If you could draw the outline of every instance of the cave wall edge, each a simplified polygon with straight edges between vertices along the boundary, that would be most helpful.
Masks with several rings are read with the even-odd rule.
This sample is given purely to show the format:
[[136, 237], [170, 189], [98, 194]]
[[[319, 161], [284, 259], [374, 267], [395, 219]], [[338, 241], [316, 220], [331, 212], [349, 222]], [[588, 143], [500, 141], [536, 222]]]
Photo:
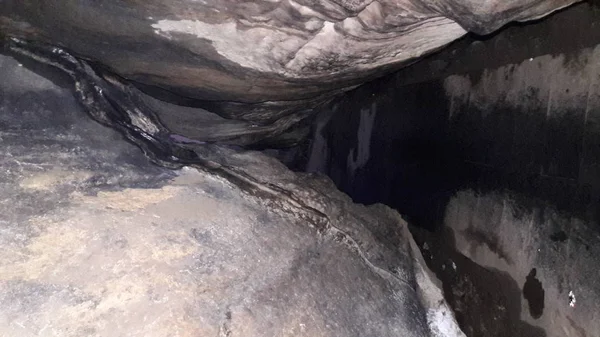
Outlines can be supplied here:
[[[513, 25], [492, 36], [480, 37], [470, 36], [402, 71], [362, 86], [322, 109], [315, 125], [311, 151], [305, 170], [325, 173], [357, 202], [368, 204], [382, 202], [394, 207], [412, 224], [435, 233], [445, 233], [457, 251], [482, 267], [510, 274], [522, 292], [532, 273], [543, 287], [542, 313], [532, 311], [533, 299], [522, 296], [520, 319], [544, 330], [548, 336], [599, 336], [600, 332], [600, 190], [600, 22], [600, 10], [595, 4], [583, 3], [562, 11], [541, 22]], [[576, 303], [571, 307], [569, 292], [575, 295]]]

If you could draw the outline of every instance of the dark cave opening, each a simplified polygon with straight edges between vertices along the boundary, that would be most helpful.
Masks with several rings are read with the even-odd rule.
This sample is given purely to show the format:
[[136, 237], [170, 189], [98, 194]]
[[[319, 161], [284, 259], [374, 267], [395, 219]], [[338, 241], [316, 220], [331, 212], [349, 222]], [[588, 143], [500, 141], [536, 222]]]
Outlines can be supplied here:
[[[597, 167], [599, 137], [598, 130], [596, 76], [596, 47], [600, 40], [596, 26], [600, 24], [598, 12], [587, 4], [580, 4], [539, 22], [513, 25], [484, 39], [477, 37], [466, 38], [431, 56], [397, 73], [364, 85], [324, 108], [324, 114], [335, 113], [319, 126], [313, 143], [323, 139], [328, 145], [326, 154], [319, 153], [321, 144], [314, 145], [313, 162], [307, 165], [307, 171], [323, 171], [358, 202], [367, 203], [383, 202], [397, 209], [419, 226], [433, 229], [442, 222], [439, 208], [444, 208], [449, 197], [460, 189], [472, 189], [483, 192], [511, 190], [524, 208], [548, 204], [560, 211], [592, 223], [600, 220], [600, 179]], [[367, 136], [368, 162], [357, 169], [349, 170], [350, 154], [361, 146], [361, 118], [367, 110], [377, 114]], [[435, 64], [446, 63], [446, 69], [436, 69]], [[574, 35], [564, 34], [558, 29], [567, 29]], [[453, 93], [449, 93], [448, 86], [456, 85]], [[505, 46], [506, 41], [511, 41], [512, 46]], [[552, 76], [557, 70], [563, 73]]]
[[[470, 336], [520, 336], [547, 335], [536, 327], [551, 327], [549, 311], [555, 310], [573, 330], [580, 331], [571, 319], [573, 315], [586, 316], [569, 308], [568, 292], [574, 289], [595, 288], [581, 279], [582, 273], [596, 279], [599, 274], [582, 266], [596, 264], [600, 229], [600, 61], [600, 14], [591, 4], [582, 4], [557, 13], [548, 19], [524, 25], [513, 25], [486, 38], [469, 37], [397, 73], [369, 83], [348, 93], [325, 108], [315, 128], [307, 170], [325, 173], [356, 202], [370, 204], [381, 202], [394, 208], [413, 226], [411, 230], [430, 266], [445, 284], [445, 295], [459, 317], [480, 315], [480, 320], [462, 321], [463, 330]], [[500, 290], [500, 297], [492, 300], [484, 296]], [[449, 273], [449, 265], [458, 265], [459, 272]], [[466, 299], [457, 294], [470, 292], [473, 297]], [[518, 284], [519, 292], [507, 284]]]

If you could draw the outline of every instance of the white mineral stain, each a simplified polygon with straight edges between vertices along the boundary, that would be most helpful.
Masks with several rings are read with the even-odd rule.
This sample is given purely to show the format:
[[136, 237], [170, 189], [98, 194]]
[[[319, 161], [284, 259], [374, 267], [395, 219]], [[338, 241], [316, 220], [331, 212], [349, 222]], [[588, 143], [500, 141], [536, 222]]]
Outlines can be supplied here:
[[232, 21], [216, 24], [211, 24], [196, 20], [161, 20], [152, 25], [157, 34], [173, 39], [173, 33], [189, 34], [209, 41], [218, 53], [224, 57], [242, 66], [262, 71], [270, 71], [281, 68], [293, 54], [297, 50], [306, 42], [304, 38], [271, 28], [255, 27], [239, 27], [240, 23]]

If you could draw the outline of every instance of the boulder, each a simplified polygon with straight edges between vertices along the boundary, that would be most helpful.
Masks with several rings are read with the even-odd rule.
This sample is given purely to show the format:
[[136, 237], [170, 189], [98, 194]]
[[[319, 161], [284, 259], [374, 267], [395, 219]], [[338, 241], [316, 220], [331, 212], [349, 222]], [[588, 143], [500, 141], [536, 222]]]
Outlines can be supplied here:
[[365, 206], [354, 204], [325, 177], [291, 172], [277, 161], [260, 153], [196, 143], [193, 151], [202, 159], [171, 169], [155, 165], [120, 133], [92, 121], [74, 98], [66, 78], [45, 68], [25, 67], [13, 58], [1, 56], [0, 137], [2, 145], [0, 187], [0, 335], [5, 336], [404, 336], [462, 336], [434, 278], [429, 273], [400, 215], [383, 205]]

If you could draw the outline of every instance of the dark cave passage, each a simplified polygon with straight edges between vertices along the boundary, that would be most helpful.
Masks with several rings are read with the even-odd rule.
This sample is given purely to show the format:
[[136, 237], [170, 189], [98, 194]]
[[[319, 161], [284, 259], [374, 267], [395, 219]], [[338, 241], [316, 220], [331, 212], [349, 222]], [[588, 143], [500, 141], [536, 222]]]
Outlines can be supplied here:
[[[383, 202], [394, 207], [421, 227], [434, 228], [441, 223], [440, 210], [456, 191], [467, 189], [487, 192], [509, 190], [524, 198], [518, 202], [525, 207], [546, 204], [591, 223], [600, 220], [600, 175], [598, 167], [600, 159], [600, 114], [598, 48], [600, 37], [594, 27], [599, 24], [600, 15], [584, 3], [538, 23], [511, 27], [483, 40], [477, 37], [468, 38], [398, 73], [362, 86], [326, 107], [313, 140], [313, 151], [307, 165], [307, 171], [323, 171], [358, 202], [366, 203]], [[566, 25], [571, 33], [592, 31], [592, 35], [564, 35], [556, 31]], [[364, 157], [359, 165], [354, 164], [362, 146]], [[443, 70], [433, 70], [435, 64], [446, 64]], [[505, 49], [506, 41], [513, 43], [513, 48]], [[416, 70], [424, 70], [425, 75], [416, 76]], [[463, 53], [454, 58], [457, 50]], [[367, 114], [372, 120], [365, 123]]]
[[[597, 300], [597, 284], [584, 281], [582, 275], [598, 279], [600, 272], [583, 267], [598, 264], [600, 223], [600, 37], [597, 33], [600, 17], [596, 9], [584, 3], [535, 24], [513, 26], [487, 38], [470, 37], [404, 70], [356, 89], [325, 108], [318, 120], [306, 169], [325, 173], [357, 202], [368, 204], [382, 202], [398, 210], [413, 226], [413, 234], [440, 279], [447, 283], [446, 296], [460, 317], [481, 315], [481, 321], [463, 321], [463, 328], [470, 336], [533, 336], [538, 326], [551, 331], [565, 325], [578, 330], [571, 317], [576, 316], [584, 321], [596, 316], [569, 307], [568, 292], [576, 289]], [[493, 285], [505, 278], [518, 284], [519, 292], [506, 289], [504, 297], [491, 300], [483, 294], [505, 288]], [[482, 297], [460, 301], [456, 293], [473, 291]], [[459, 273], [448, 275], [449, 259], [458, 266]], [[488, 304], [498, 302], [499, 312]], [[531, 276], [530, 270], [537, 270], [537, 276]], [[486, 269], [484, 278], [478, 268]], [[529, 325], [532, 331], [520, 330]]]

